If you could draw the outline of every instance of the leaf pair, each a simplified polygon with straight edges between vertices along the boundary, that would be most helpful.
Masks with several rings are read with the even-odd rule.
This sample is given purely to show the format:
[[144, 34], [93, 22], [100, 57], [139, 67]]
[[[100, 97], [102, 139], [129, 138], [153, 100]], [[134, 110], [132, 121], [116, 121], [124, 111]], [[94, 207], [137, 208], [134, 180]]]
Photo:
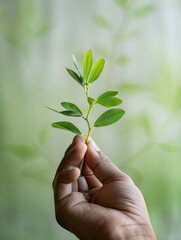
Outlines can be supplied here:
[[[76, 117], [81, 117], [83, 115], [79, 107], [72, 103], [68, 102], [62, 102], [61, 105], [67, 110], [62, 111], [58, 111], [54, 109], [48, 107], [48, 109], [49, 109], [56, 112], [67, 116]], [[73, 124], [69, 122], [65, 121], [61, 121], [63, 122], [56, 122], [51, 124], [52, 126], [52, 127], [61, 129], [66, 130], [68, 130], [76, 134], [81, 135], [81, 133], [79, 129]]]
[[108, 91], [102, 94], [96, 99], [95, 99], [91, 97], [88, 98], [88, 101], [90, 105], [96, 104], [96, 103], [108, 108], [111, 107], [113, 107], [121, 104], [122, 102], [122, 100], [120, 98], [114, 97], [120, 92], [116, 91]]
[[78, 67], [78, 65], [74, 56], [73, 57], [74, 66], [75, 66], [79, 74], [79, 75], [75, 72], [72, 70], [68, 68], [66, 68], [71, 77], [75, 80], [82, 86], [92, 83], [99, 77], [103, 69], [105, 64], [105, 60], [103, 58], [99, 59], [92, 67], [93, 58], [92, 57], [92, 52], [93, 51], [89, 50], [85, 53], [83, 61], [83, 77]]
[[[111, 109], [103, 113], [95, 122], [93, 126], [94, 127], [101, 127], [110, 125], [116, 122], [124, 115], [125, 111], [121, 109], [117, 108], [113, 108], [115, 109]], [[73, 124], [69, 122], [63, 121], [59, 122], [56, 122], [52, 124], [52, 127], [61, 129], [66, 130], [68, 130], [76, 134], [81, 135], [81, 131]]]
[[103, 69], [105, 64], [105, 60], [102, 58], [97, 61], [92, 68], [92, 52], [93, 51], [89, 50], [85, 53], [83, 63], [83, 69], [84, 77], [86, 81], [86, 83], [93, 83], [100, 75]]
[[62, 111], [60, 113], [67, 116], [77, 117], [81, 117], [83, 115], [80, 109], [75, 104], [68, 102], [62, 102], [61, 105], [66, 109], [68, 110]]
[[70, 131], [78, 135], [81, 135], [81, 133], [79, 129], [73, 124], [69, 122], [63, 121], [59, 122], [56, 122], [51, 124], [52, 127], [61, 129]]
[[125, 111], [121, 109], [117, 108], [113, 108], [115, 109], [111, 109], [105, 112], [98, 118], [94, 124], [94, 127], [101, 127], [110, 125], [116, 122], [124, 115]]
[[116, 106], [122, 103], [122, 100], [120, 98], [114, 97], [120, 92], [116, 91], [108, 91], [102, 94], [97, 98], [96, 103], [97, 103], [103, 106], [108, 108], [111, 107]]
[[61, 105], [67, 110], [62, 111], [58, 111], [52, 108], [48, 107], [47, 107], [48, 109], [61, 114], [68, 116], [76, 117], [80, 117], [83, 116], [83, 115], [80, 109], [79, 108], [79, 107], [72, 103], [68, 102], [62, 102]]

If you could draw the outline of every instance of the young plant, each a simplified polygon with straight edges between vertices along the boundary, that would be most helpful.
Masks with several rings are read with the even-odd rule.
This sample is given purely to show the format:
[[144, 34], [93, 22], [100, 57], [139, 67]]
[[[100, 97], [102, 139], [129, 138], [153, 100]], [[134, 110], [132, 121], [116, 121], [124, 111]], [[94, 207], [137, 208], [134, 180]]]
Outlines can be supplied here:
[[[73, 103], [69, 102], [61, 102], [61, 104], [64, 109], [63, 111], [59, 111], [51, 108], [47, 108], [57, 113], [65, 115], [71, 117], [79, 117], [86, 121], [88, 128], [87, 135], [83, 135], [81, 132], [73, 123], [65, 121], [56, 122], [52, 123], [52, 127], [70, 131], [85, 138], [85, 142], [88, 143], [89, 138], [93, 129], [99, 127], [107, 126], [112, 124], [118, 121], [124, 115], [125, 111], [120, 108], [112, 108], [121, 104], [122, 100], [115, 96], [120, 92], [116, 91], [106, 91], [96, 98], [89, 95], [89, 91], [90, 87], [99, 77], [103, 69], [105, 64], [105, 59], [101, 58], [93, 65], [92, 51], [88, 50], [84, 56], [82, 70], [83, 68], [83, 73], [79, 70], [77, 62], [73, 55], [73, 62], [76, 69], [77, 73], [71, 69], [67, 68], [67, 70], [71, 77], [84, 89], [86, 97], [88, 104], [88, 108], [86, 113], [82, 113], [79, 107]], [[93, 108], [97, 104], [101, 105], [107, 108], [111, 108], [103, 113], [103, 114], [99, 116], [95, 122], [91, 126], [90, 119], [90, 114]]]

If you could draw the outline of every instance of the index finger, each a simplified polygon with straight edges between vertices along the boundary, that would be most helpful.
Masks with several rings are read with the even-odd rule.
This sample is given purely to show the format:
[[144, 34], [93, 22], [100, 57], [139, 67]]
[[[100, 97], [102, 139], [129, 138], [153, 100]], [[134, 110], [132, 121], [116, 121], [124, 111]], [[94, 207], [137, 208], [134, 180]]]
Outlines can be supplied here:
[[73, 139], [73, 141], [71, 145], [70, 145], [57, 169], [53, 182], [53, 186], [54, 192], [55, 203], [58, 202], [66, 196], [68, 196], [72, 191], [72, 182], [73, 182], [78, 178], [78, 174], [80, 174], [80, 172], [78, 168], [82, 160], [83, 159], [87, 149], [87, 147], [84, 141], [81, 137], [77, 136]]
[[84, 158], [87, 148], [86, 143], [85, 145], [85, 141], [82, 137], [78, 136], [75, 136], [72, 143], [68, 148], [66, 151], [64, 156], [58, 167], [54, 178], [53, 185], [56, 177], [58, 173], [66, 170], [70, 170], [75, 167], [79, 167]]

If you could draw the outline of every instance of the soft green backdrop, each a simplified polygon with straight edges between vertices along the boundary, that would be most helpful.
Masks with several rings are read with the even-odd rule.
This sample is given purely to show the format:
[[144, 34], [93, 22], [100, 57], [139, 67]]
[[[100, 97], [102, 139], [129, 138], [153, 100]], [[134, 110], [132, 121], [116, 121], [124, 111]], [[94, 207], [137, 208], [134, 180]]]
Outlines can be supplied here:
[[54, 210], [51, 183], [57, 166], [65, 150], [71, 141], [73, 134], [51, 128], [50, 124], [54, 121], [65, 118], [47, 110], [46, 106], [58, 108], [61, 101], [74, 101], [83, 109], [87, 108], [82, 90], [67, 74], [65, 66], [72, 68], [72, 52], [81, 64], [83, 54], [89, 47], [93, 50], [94, 58], [106, 57], [106, 66], [101, 78], [93, 85], [91, 92], [93, 96], [102, 92], [107, 89], [120, 89], [120, 97], [124, 99], [123, 107], [126, 111], [124, 118], [118, 123], [109, 127], [97, 129], [93, 132], [93, 137], [101, 148], [116, 164], [133, 178], [144, 194], [158, 240], [178, 240], [181, 235], [181, 173], [181, 110], [181, 49], [180, 45], [181, 37], [181, 5], [180, 0], [164, 0], [160, 1], [138, 0], [94, 0], [90, 1], [76, 0], [63, 1], [37, 0], [0, 0], [0, 7], [0, 154], [0, 240], [53, 240], [76, 239], [73, 235], [64, 230], [57, 225], [54, 216]]

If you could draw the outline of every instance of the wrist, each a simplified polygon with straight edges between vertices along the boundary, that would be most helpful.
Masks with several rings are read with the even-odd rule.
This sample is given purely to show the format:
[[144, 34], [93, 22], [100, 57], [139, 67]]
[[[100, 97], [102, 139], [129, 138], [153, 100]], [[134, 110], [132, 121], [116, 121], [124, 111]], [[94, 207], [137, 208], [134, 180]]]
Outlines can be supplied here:
[[156, 240], [156, 238], [153, 230], [151, 225], [147, 224], [132, 225], [131, 223], [131, 225], [119, 226], [115, 227], [108, 232], [106, 234], [103, 239], [104, 240]]

